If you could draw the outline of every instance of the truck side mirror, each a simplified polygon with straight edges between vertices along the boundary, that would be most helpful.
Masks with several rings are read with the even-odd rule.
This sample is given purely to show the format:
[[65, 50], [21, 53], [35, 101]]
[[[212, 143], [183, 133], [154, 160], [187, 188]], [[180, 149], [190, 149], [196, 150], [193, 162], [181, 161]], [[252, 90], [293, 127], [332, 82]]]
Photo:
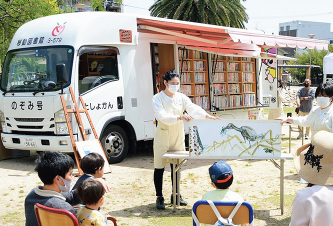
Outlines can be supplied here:
[[68, 79], [69, 81], [66, 65], [63, 63], [61, 63], [56, 65], [57, 82], [58, 83], [62, 84], [61, 85], [61, 94], [63, 94], [63, 85], [64, 83], [68, 83]]
[[68, 82], [68, 77], [67, 68], [65, 64], [63, 63], [58, 64], [56, 66], [57, 82], [58, 83], [63, 84]]

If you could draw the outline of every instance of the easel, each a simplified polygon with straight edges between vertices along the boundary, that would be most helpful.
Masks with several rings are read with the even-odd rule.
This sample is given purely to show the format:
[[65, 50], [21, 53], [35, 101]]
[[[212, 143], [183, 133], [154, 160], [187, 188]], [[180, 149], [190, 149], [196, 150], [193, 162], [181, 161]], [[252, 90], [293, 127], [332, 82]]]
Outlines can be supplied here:
[[[67, 109], [64, 97], [63, 95], [60, 96], [65, 115], [66, 121], [72, 144], [74, 154], [76, 162], [79, 172], [79, 177], [83, 174], [79, 164], [80, 156], [76, 148], [76, 145], [71, 125], [68, 114], [73, 113], [74, 114], [79, 127], [79, 128], [83, 141], [87, 141], [88, 140], [84, 130], [84, 128], [81, 117], [80, 113], [85, 113], [95, 137], [98, 141], [102, 150], [103, 150], [103, 148], [98, 137], [91, 119], [90, 117], [84, 101], [83, 100], [82, 96], [79, 96], [79, 99], [84, 109], [79, 109], [76, 101], [75, 98], [72, 87], [69, 87], [71, 98], [74, 104], [75, 109]], [[105, 158], [107, 159], [104, 152], [103, 153]]]

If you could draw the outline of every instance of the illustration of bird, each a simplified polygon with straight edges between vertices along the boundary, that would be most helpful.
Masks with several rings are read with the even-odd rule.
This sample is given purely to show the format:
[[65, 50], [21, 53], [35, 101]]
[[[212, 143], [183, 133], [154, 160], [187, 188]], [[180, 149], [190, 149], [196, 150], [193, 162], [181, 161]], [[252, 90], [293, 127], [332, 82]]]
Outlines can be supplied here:
[[223, 127], [220, 133], [222, 136], [227, 133], [225, 132], [229, 129], [233, 129], [239, 132], [240, 132], [244, 139], [244, 143], [246, 143], [246, 140], [249, 141], [249, 145], [251, 141], [256, 141], [264, 137], [264, 135], [262, 134], [257, 135], [256, 131], [252, 128], [247, 126], [236, 127], [233, 123], [229, 123], [227, 126]]

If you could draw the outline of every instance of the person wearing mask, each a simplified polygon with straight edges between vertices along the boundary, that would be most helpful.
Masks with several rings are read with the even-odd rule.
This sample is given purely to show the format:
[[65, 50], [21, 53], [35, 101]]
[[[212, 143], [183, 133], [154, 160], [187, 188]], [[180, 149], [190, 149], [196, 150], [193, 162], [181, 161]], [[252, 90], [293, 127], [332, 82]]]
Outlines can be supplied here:
[[[154, 182], [157, 199], [156, 200], [156, 209], [165, 209], [164, 199], [162, 191], [163, 176], [164, 170], [167, 160], [162, 156], [169, 151], [185, 151], [185, 138], [183, 121], [189, 121], [193, 118], [202, 119], [219, 119], [219, 118], [211, 116], [203, 109], [199, 106], [192, 103], [190, 99], [184, 94], [177, 92], [180, 87], [180, 77], [178, 73], [172, 70], [167, 72], [163, 78], [166, 89], [155, 95], [152, 99], [153, 108], [157, 122], [157, 128], [155, 132], [153, 148], [154, 148]], [[180, 205], [186, 206], [187, 202], [180, 196]], [[174, 167], [171, 163], [171, 179], [173, 182], [172, 175]], [[177, 196], [178, 194], [178, 189], [176, 186]], [[171, 204], [173, 200], [171, 195]]]
[[284, 110], [283, 111], [283, 106], [282, 102], [285, 101], [285, 97], [286, 91], [282, 84], [281, 79], [278, 79], [277, 85], [278, 85], [277, 91], [278, 95], [278, 108], [270, 109], [269, 111], [268, 120], [273, 120], [280, 117], [285, 117]]
[[[312, 108], [314, 97], [315, 99], [315, 90], [311, 88], [310, 89], [311, 84], [311, 80], [309, 79], [305, 79], [304, 83], [304, 87], [300, 89], [299, 90], [296, 96], [296, 99], [297, 107], [299, 107], [299, 111], [298, 116], [299, 116], [303, 117], [308, 115]], [[304, 138], [307, 139], [309, 138], [310, 128], [309, 126], [306, 126], [306, 129]], [[297, 138], [297, 139], [301, 139], [304, 134], [301, 132], [300, 132]], [[303, 131], [302, 130], [302, 129], [299, 125], [299, 131]]]
[[313, 107], [309, 113], [305, 116], [282, 118], [280, 119], [282, 124], [289, 122], [289, 123], [305, 127], [309, 127], [311, 130], [311, 139], [317, 132], [322, 130], [330, 132], [333, 132], [333, 109], [332, 105], [333, 93], [333, 85], [329, 84], [322, 84], [318, 86], [315, 92], [315, 96], [317, 101], [318, 106]]

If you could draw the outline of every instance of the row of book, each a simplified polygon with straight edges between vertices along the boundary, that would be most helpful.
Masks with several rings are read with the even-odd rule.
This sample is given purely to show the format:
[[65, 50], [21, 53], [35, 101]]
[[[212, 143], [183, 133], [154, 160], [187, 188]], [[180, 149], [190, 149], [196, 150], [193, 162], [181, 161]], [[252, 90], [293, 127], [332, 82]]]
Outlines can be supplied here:
[[213, 82], [224, 82], [225, 81], [224, 74], [225, 73], [215, 73], [213, 76]]
[[185, 61], [187, 60], [183, 61], [180, 61], [180, 64], [183, 64], [181, 65], [182, 71], [191, 71], [191, 61]]
[[194, 70], [199, 71], [205, 71], [205, 62], [203, 61], [195, 61], [193, 62], [194, 66]]
[[[190, 72], [182, 72], [182, 74], [180, 77], [181, 83], [191, 83], [192, 81]], [[194, 75], [195, 76], [194, 81], [197, 82], [206, 82], [206, 77], [204, 72], [195, 72]], [[213, 82], [225, 82], [225, 74], [223, 73], [215, 73], [213, 76]], [[228, 82], [239, 82], [239, 73], [228, 73]], [[252, 73], [243, 73], [243, 82], [254, 82], [254, 74]]]
[[204, 109], [209, 109], [210, 107], [208, 96], [197, 96], [199, 97], [195, 97], [195, 103], [200, 106]]
[[191, 83], [192, 82], [191, 77], [191, 73], [187, 72], [183, 72], [181, 76], [180, 77], [181, 83]]
[[242, 106], [242, 95], [229, 95], [229, 107], [237, 107]]
[[187, 59], [192, 58], [190, 55], [190, 50], [186, 49], [185, 50], [183, 49], [179, 49], [179, 53], [178, 51], [179, 54], [179, 58]]
[[253, 84], [243, 84], [243, 92], [253, 92]]
[[213, 93], [216, 94], [226, 94], [227, 92], [227, 88], [226, 84], [213, 84]]
[[242, 61], [251, 61], [251, 58], [249, 57], [242, 57]]
[[[220, 55], [211, 54], [213, 55], [211, 57], [212, 61], [216, 60], [221, 60], [236, 61], [240, 61], [240, 58], [238, 57], [229, 56], [226, 58]], [[252, 58], [248, 57], [242, 57], [241, 59], [243, 62], [248, 61], [248, 62], [252, 61]], [[216, 58], [217, 56], [217, 59]]]
[[180, 92], [186, 95], [192, 95], [191, 86], [192, 85], [181, 85], [180, 88]]
[[217, 108], [227, 108], [228, 106], [228, 96], [222, 95], [220, 96], [214, 96], [214, 106]]
[[[243, 106], [242, 105], [242, 96], [240, 95], [231, 95], [230, 94], [229, 99], [227, 95], [222, 95], [220, 96], [214, 96], [214, 106], [218, 108], [237, 107]], [[244, 94], [244, 106], [254, 106], [255, 104], [255, 94]], [[231, 104], [228, 104], [228, 100], [229, 102]]]
[[194, 58], [197, 59], [204, 59], [204, 53], [199, 51], [194, 51]]
[[253, 82], [254, 81], [254, 77], [253, 73], [243, 73], [243, 82]]
[[239, 73], [228, 73], [227, 77], [228, 75], [228, 82], [239, 82]]
[[255, 94], [244, 94], [244, 106], [252, 106], [256, 104], [255, 99], [256, 98]]
[[[213, 84], [213, 93], [216, 94], [227, 94], [227, 88], [226, 84]], [[229, 93], [240, 93], [240, 84], [230, 84], [229, 83], [228, 88]], [[243, 92], [253, 92], [253, 84], [243, 84]]]
[[227, 66], [229, 72], [230, 71], [239, 71], [240, 70], [239, 65], [239, 63], [232, 62], [228, 62], [228, 68]]
[[240, 59], [238, 57], [228, 56], [227, 58], [228, 60], [232, 60], [236, 61]]
[[195, 72], [194, 77], [195, 75], [195, 82], [205, 82], [205, 73], [203, 72]]
[[229, 93], [240, 93], [240, 84], [229, 84], [228, 87]]
[[213, 70], [218, 71], [225, 71], [225, 69], [224, 62], [213, 62], [213, 67], [212, 65], [213, 69]]
[[243, 73], [244, 71], [251, 72], [253, 71], [253, 63], [242, 63], [242, 69]]
[[206, 85], [195, 85], [195, 94], [198, 95], [202, 95], [206, 94]]

